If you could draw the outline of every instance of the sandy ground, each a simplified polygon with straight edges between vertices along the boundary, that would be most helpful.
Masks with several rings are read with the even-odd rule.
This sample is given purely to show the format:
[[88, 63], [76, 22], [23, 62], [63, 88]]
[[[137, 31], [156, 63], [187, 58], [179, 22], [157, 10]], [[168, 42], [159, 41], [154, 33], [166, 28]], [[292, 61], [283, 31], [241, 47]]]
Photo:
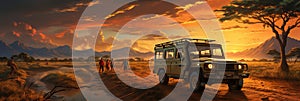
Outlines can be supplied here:
[[[226, 84], [222, 84], [217, 94], [214, 99], [214, 100], [223, 101], [245, 101], [249, 100], [254, 101], [264, 100], [279, 101], [285, 100], [286, 101], [296, 101], [300, 99], [300, 83], [298, 82], [279, 81], [271, 80], [266, 80], [255, 78], [247, 78], [249, 79], [245, 79], [245, 83], [244, 88], [240, 91], [228, 91], [228, 88]], [[127, 101], [136, 100], [146, 100], [144, 99], [153, 100], [158, 100], [168, 95], [174, 88], [178, 80], [170, 80], [170, 81], [169, 85], [159, 85], [152, 88], [146, 90], [136, 89], [128, 86], [124, 84], [118, 79], [114, 73], [107, 73], [109, 74], [105, 74], [101, 75], [105, 84], [112, 93], [119, 98], [123, 100], [129, 100]], [[200, 100], [202, 92], [196, 92], [198, 93], [193, 93], [189, 100]], [[208, 90], [214, 88], [210, 88], [210, 86], [206, 86]], [[186, 84], [186, 89], [188, 89], [188, 84]], [[178, 94], [178, 96], [185, 95], [183, 94]], [[178, 81], [181, 82], [183, 81]]]
[[[120, 68], [118, 68], [114, 71], [105, 72], [100, 74], [101, 80], [103, 82], [103, 86], [101, 81], [99, 86], [98, 84], [100, 80], [96, 75], [100, 76], [95, 68], [84, 68], [84, 65], [82, 68], [78, 69], [77, 73], [86, 74], [91, 76], [79, 77], [77, 79], [84, 95], [90, 97], [87, 99], [94, 99], [103, 100], [105, 99], [116, 100], [135, 101], [144, 100], [148, 101], [159, 100], [169, 95], [175, 87], [178, 82], [184, 84], [183, 86], [179, 86], [184, 90], [188, 90], [188, 84], [180, 80], [170, 79], [169, 85], [162, 85], [158, 84], [158, 77], [148, 72], [151, 70], [143, 71], [138, 71], [141, 69], [135, 69], [135, 72], [130, 72], [130, 70], [124, 71]], [[261, 100], [269, 101], [296, 101], [300, 99], [300, 81], [287, 81], [277, 80], [263, 79], [251, 77], [244, 80], [244, 88], [240, 91], [229, 91], [226, 84], [222, 84], [219, 89], [215, 89], [212, 84], [212, 86], [207, 85], [207, 91], [217, 91], [217, 96], [216, 94], [213, 100], [220, 101], [263, 101]], [[61, 100], [85, 100], [81, 94], [80, 90], [73, 90], [75, 91], [70, 91], [57, 95], [61, 97]], [[72, 71], [72, 68], [64, 68], [52, 70], [46, 70], [41, 73], [33, 73], [32, 79], [38, 80], [48, 73], [61, 71], [66, 72]], [[200, 100], [203, 92], [195, 92], [187, 99], [192, 101], [196, 100]], [[115, 96], [116, 98], [111, 97], [103, 98], [97, 98], [97, 96]], [[186, 94], [178, 92], [175, 96], [186, 96]], [[184, 99], [167, 99], [170, 100], [180, 101]], [[46, 89], [41, 86], [45, 86], [47, 84], [40, 84], [41, 89]], [[121, 67], [121, 65], [117, 65], [116, 67]], [[139, 67], [143, 70], [144, 67]], [[140, 89], [145, 88], [147, 89]]]

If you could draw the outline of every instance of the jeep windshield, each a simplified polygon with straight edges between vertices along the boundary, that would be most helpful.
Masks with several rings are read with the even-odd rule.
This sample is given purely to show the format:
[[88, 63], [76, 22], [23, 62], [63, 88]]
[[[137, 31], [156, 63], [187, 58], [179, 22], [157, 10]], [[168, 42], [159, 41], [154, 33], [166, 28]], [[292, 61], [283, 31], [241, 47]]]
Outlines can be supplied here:
[[205, 46], [190, 46], [189, 49], [190, 57], [192, 60], [197, 59], [199, 59], [203, 57], [210, 58], [220, 58], [224, 59], [224, 56], [222, 48], [220, 45], [210, 45], [212, 46], [207, 45]]

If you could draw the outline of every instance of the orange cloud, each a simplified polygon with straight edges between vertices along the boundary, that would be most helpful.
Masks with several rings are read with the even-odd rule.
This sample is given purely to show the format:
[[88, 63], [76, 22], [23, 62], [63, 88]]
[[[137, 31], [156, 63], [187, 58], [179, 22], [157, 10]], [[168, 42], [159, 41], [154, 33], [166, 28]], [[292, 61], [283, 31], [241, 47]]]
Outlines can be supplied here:
[[32, 36], [34, 36], [37, 32], [37, 30], [35, 29], [30, 30], [32, 31]]
[[62, 12], [60, 13], [65, 12], [73, 12], [77, 11], [78, 7], [74, 6], [76, 7], [73, 7], [64, 9], [56, 10], [58, 12]]
[[176, 13], [178, 14], [182, 12], [184, 12], [189, 9], [197, 5], [199, 5], [205, 3], [205, 1], [198, 1], [193, 4], [188, 4], [184, 6], [180, 7], [178, 7], [174, 8], [180, 10]]
[[27, 30], [32, 30], [32, 26], [28, 24], [24, 23], [26, 31]]
[[17, 22], [13, 22], [13, 26], [16, 27], [18, 26], [18, 23]]
[[62, 33], [55, 34], [55, 37], [60, 38], [62, 38], [64, 36], [65, 32], [60, 32]]
[[125, 13], [127, 11], [131, 10], [137, 6], [139, 5], [134, 4], [132, 5], [130, 5], [126, 8], [122, 10], [119, 10], [115, 12], [114, 13], [109, 15], [106, 17], [104, 18], [107, 19], [108, 19], [120, 14]]
[[15, 31], [13, 31], [13, 35], [17, 36], [18, 37], [22, 36], [21, 35], [21, 34]]
[[46, 35], [42, 33], [39, 33], [39, 34], [43, 40], [46, 39]]
[[69, 34], [70, 32], [70, 34], [75, 32], [71, 29], [68, 30], [66, 30], [56, 34], [55, 35], [56, 38], [62, 38], [66, 35], [64, 34]]

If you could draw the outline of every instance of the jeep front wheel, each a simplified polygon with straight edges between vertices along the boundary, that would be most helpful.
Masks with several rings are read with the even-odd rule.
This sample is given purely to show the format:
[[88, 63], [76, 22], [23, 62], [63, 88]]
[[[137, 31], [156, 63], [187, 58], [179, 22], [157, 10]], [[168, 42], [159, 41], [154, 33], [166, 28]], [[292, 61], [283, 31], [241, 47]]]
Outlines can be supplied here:
[[194, 72], [190, 75], [189, 79], [190, 89], [196, 91], [203, 91], [205, 88], [205, 82], [204, 84], [202, 79], [204, 78], [199, 78], [199, 73], [198, 72]]
[[229, 91], [230, 90], [241, 90], [243, 86], [243, 78], [238, 79], [240, 80], [233, 80], [232, 82], [228, 82]]
[[160, 84], [162, 84], [167, 85], [169, 81], [169, 77], [166, 75], [164, 70], [160, 70], [158, 74], [159, 76], [159, 80]]

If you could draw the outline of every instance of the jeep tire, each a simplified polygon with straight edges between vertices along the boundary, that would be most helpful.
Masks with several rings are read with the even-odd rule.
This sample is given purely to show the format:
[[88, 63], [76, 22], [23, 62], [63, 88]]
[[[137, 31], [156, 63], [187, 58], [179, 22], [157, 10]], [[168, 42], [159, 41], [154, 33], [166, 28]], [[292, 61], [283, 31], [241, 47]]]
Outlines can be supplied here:
[[191, 75], [190, 73], [189, 80], [190, 89], [196, 92], [201, 91], [203, 91], [205, 88], [205, 83], [203, 83], [203, 78], [199, 78], [199, 73], [197, 72], [193, 72]]
[[239, 78], [241, 79], [230, 81], [232, 82], [228, 82], [228, 86], [229, 90], [241, 90], [243, 86], [243, 78]]
[[160, 84], [162, 84], [167, 85], [169, 81], [169, 77], [166, 75], [164, 70], [159, 70], [158, 74], [159, 76], [159, 80]]

